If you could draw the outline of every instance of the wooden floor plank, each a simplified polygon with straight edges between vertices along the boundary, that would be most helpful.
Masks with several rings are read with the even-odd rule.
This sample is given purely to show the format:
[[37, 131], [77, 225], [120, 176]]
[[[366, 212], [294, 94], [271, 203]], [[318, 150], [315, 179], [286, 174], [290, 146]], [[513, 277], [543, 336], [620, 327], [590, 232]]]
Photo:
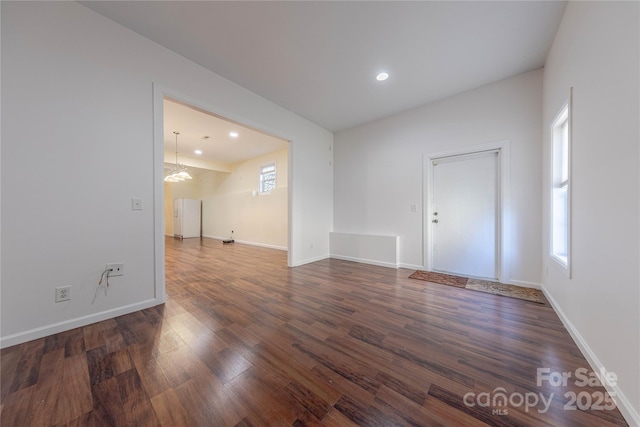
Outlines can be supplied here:
[[[565, 391], [596, 396], [605, 390], [600, 387], [579, 387], [572, 383], [561, 389], [536, 382], [537, 368], [549, 368], [555, 372], [572, 372], [589, 366], [551, 306], [408, 279], [412, 272], [328, 259], [288, 269], [286, 252], [239, 244], [225, 245], [214, 239], [166, 239], [166, 304], [1, 350], [0, 423], [4, 426], [200, 426], [347, 426], [408, 425], [414, 426], [549, 425], [604, 426], [627, 425], [618, 410], [565, 410]], [[499, 408], [468, 404], [468, 396], [489, 395], [500, 388], [507, 393], [541, 393], [552, 398], [546, 411], [515, 405]]]

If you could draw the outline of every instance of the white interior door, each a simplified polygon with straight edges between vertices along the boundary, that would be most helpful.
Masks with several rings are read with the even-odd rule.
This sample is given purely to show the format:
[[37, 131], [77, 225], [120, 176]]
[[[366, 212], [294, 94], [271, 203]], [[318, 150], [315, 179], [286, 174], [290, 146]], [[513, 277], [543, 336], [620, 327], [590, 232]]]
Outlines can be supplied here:
[[448, 157], [432, 160], [432, 210], [431, 214], [432, 258], [432, 270], [460, 275], [494, 279], [498, 278], [498, 257], [499, 208], [498, 151]]

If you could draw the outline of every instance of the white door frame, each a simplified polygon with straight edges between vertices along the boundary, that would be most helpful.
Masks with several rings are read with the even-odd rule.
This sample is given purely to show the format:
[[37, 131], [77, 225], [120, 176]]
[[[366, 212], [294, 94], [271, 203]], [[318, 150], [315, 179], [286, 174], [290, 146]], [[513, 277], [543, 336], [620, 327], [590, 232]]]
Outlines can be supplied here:
[[498, 199], [499, 205], [497, 219], [497, 246], [496, 250], [497, 262], [497, 274], [499, 282], [509, 283], [511, 279], [510, 272], [510, 242], [511, 238], [510, 215], [510, 140], [501, 140], [468, 147], [428, 154], [423, 157], [423, 175], [424, 179], [423, 188], [423, 220], [424, 246], [423, 251], [425, 268], [428, 272], [433, 270], [433, 230], [431, 220], [431, 214], [433, 210], [432, 192], [433, 168], [432, 163], [434, 159], [492, 151], [498, 151], [498, 174], [499, 190]]

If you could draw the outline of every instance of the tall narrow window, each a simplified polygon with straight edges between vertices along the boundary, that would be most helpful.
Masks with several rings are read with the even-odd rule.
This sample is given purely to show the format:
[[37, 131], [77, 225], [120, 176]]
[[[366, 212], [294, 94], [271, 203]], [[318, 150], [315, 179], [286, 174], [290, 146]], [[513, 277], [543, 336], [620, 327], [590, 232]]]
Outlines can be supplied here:
[[571, 177], [570, 169], [571, 147], [570, 99], [564, 106], [553, 123], [552, 128], [551, 166], [552, 170], [551, 188], [550, 251], [551, 258], [558, 263], [566, 275], [570, 278], [570, 232], [571, 228], [570, 219], [570, 199]]
[[276, 186], [276, 167], [275, 163], [270, 163], [272, 164], [265, 165], [260, 168], [259, 187], [260, 193], [267, 193], [272, 191]]

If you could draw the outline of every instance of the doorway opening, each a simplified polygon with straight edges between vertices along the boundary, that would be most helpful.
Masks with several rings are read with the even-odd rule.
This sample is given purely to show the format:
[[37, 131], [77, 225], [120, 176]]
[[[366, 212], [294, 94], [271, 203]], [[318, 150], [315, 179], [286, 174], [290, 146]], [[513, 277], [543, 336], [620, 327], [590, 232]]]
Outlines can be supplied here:
[[[276, 136], [213, 112], [180, 95], [154, 85], [154, 125], [155, 203], [155, 247], [156, 301], [165, 302], [165, 237], [174, 235], [174, 201], [189, 199], [201, 202], [200, 237], [222, 240], [232, 239], [236, 242], [286, 251], [290, 261], [290, 207], [291, 181], [289, 172], [291, 168], [290, 141]], [[261, 166], [274, 163], [275, 167], [269, 191], [259, 191]], [[193, 179], [179, 182], [162, 181], [169, 171], [178, 167], [185, 167]], [[177, 143], [174, 132], [180, 132]]]
[[[207, 112], [166, 96], [163, 101], [164, 113], [165, 173], [174, 167], [173, 142], [174, 132], [179, 132], [178, 158], [180, 163], [186, 166], [193, 179], [180, 182], [164, 182], [165, 236], [176, 235], [172, 219], [177, 211], [174, 206], [176, 200], [199, 200], [202, 206], [200, 236], [220, 240], [228, 240], [287, 251], [288, 238], [288, 142], [284, 140]], [[269, 187], [265, 190], [263, 180], [263, 168], [270, 164]]]

